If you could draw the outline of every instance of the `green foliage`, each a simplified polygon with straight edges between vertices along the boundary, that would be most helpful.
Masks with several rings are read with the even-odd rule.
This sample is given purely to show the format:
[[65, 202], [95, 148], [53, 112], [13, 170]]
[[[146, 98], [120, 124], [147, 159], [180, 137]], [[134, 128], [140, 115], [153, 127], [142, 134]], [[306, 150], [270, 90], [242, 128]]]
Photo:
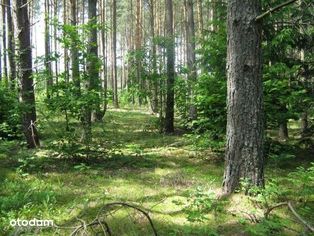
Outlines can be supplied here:
[[288, 223], [284, 220], [278, 217], [273, 217], [269, 219], [264, 219], [260, 222], [257, 224], [252, 225], [248, 224], [246, 224], [245, 232], [246, 231], [250, 235], [255, 236], [274, 235], [281, 235], [279, 234], [283, 231], [283, 227]]
[[197, 187], [195, 191], [189, 196], [188, 200], [188, 204], [185, 208], [185, 212], [187, 215], [187, 220], [191, 222], [203, 222], [209, 219], [205, 216], [211, 212], [217, 213], [223, 211], [225, 202], [221, 200], [218, 200], [215, 194], [212, 190], [206, 190], [202, 187]]
[[7, 139], [11, 140], [20, 137], [20, 131], [21, 133], [20, 126], [20, 108], [18, 103], [17, 94], [13, 91], [1, 85], [0, 86], [0, 139]]
[[291, 194], [293, 194], [295, 199], [301, 202], [304, 202], [305, 204], [310, 201], [313, 200], [314, 192], [314, 162], [312, 162], [310, 167], [306, 169], [306, 168], [302, 167], [298, 167], [296, 171], [289, 173], [288, 177], [288, 181], [290, 182], [293, 187]]

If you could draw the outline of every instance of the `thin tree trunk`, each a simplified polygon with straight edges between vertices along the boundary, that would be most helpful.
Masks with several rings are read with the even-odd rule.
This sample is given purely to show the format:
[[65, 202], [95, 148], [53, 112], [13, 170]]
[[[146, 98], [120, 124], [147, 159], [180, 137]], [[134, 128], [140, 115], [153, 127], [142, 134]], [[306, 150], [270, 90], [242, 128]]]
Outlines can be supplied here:
[[175, 70], [174, 66], [175, 62], [175, 47], [174, 43], [173, 24], [173, 4], [172, 0], [165, 0], [166, 6], [166, 19], [165, 24], [167, 43], [167, 88], [166, 107], [165, 128], [165, 132], [168, 133], [173, 133], [174, 131], [174, 88]]
[[119, 107], [118, 98], [118, 94], [117, 71], [117, 51], [116, 53], [117, 47], [117, 23], [117, 9], [116, 0], [112, 0], [112, 24], [112, 62], [113, 82], [113, 95], [114, 101], [113, 99], [114, 107], [117, 108]]
[[8, 76], [7, 59], [7, 42], [6, 25], [6, 11], [5, 0], [2, 0], [2, 19], [3, 23], [2, 30], [3, 48], [3, 70], [4, 74], [5, 84], [8, 85]]
[[45, 0], [45, 61], [44, 59], [46, 73], [47, 77], [46, 82], [46, 92], [47, 98], [50, 98], [51, 94], [51, 88], [53, 85], [53, 80], [51, 64], [50, 56], [51, 58], [50, 41], [50, 7], [49, 0]]
[[264, 186], [264, 179], [263, 138], [264, 129], [263, 124], [263, 108], [262, 71], [261, 34], [262, 30], [260, 22], [254, 21], [255, 17], [259, 15], [261, 10], [261, 5], [259, 0], [230, 0], [228, 3], [228, 34], [227, 75], [228, 79], [227, 86], [228, 90], [227, 103], [227, 139], [225, 161], [225, 168], [223, 184], [223, 190], [224, 194], [230, 194], [238, 187], [241, 178], [248, 182], [250, 186]]
[[15, 45], [14, 32], [14, 28], [11, 8], [12, 10], [12, 5], [11, 0], [6, 0], [7, 8], [7, 13], [8, 33], [8, 56], [10, 68], [10, 86], [12, 90], [14, 90], [16, 86], [16, 70], [15, 51]]
[[30, 25], [28, 11], [28, 0], [15, 0], [16, 12], [17, 25], [19, 46], [19, 70], [19, 77], [21, 78], [20, 101], [22, 106], [28, 108], [22, 110], [22, 126], [24, 134], [26, 138], [27, 144], [29, 148], [35, 148], [40, 145], [36, 127], [36, 116], [35, 97], [33, 84], [32, 71], [32, 54], [30, 34]]
[[279, 125], [279, 130], [278, 134], [280, 139], [285, 141], [288, 140], [289, 136], [288, 133], [287, 120], [282, 121]]
[[151, 51], [152, 55], [153, 83], [153, 92], [152, 111], [155, 113], [159, 112], [158, 111], [158, 88], [157, 69], [157, 64], [156, 45], [154, 41], [155, 39], [155, 21], [154, 23], [155, 17], [155, 2], [156, 1], [152, 0], [150, 2], [150, 17], [151, 37], [151, 42], [152, 46]]
[[[141, 0], [137, 0], [136, 9], [136, 43], [135, 41], [136, 49], [136, 83], [139, 85], [141, 82], [141, 58], [140, 54], [142, 38], [141, 32], [141, 12], [142, 8], [141, 5], [142, 1]], [[140, 93], [139, 98], [139, 104], [141, 107], [142, 103], [142, 98]]]
[[302, 113], [301, 118], [301, 136], [305, 136], [309, 128], [308, 121], [308, 115], [307, 111], [306, 111]]
[[106, 19], [107, 0], [102, 0], [102, 8], [101, 12], [102, 26], [101, 35], [102, 45], [103, 63], [103, 79], [102, 77], [103, 83], [103, 93], [102, 91], [103, 97], [102, 99], [103, 103], [103, 115], [104, 115], [107, 109], [107, 51], [106, 53], [107, 47], [107, 35], [105, 27]]
[[[68, 83], [69, 81], [69, 58], [68, 51], [67, 47], [64, 47], [64, 72], [65, 82]], [[63, 22], [64, 24], [68, 24], [67, 13], [68, 10], [67, 5], [67, 0], [63, 0]]]
[[204, 26], [203, 19], [203, 11], [202, 0], [197, 0], [197, 7], [198, 11], [197, 9], [198, 17], [198, 30], [199, 36], [202, 36], [203, 32], [203, 27], [204, 29], [203, 24]]
[[[70, 51], [71, 49], [71, 58], [72, 76], [72, 80], [76, 87], [78, 96], [80, 93], [80, 79], [79, 64], [78, 51], [77, 46], [73, 39], [72, 38], [71, 46]], [[78, 35], [77, 30], [77, 4], [76, 0], [70, 0], [71, 6], [71, 23], [74, 28], [75, 28], [75, 35]]]
[[[53, 27], [54, 33], [54, 54], [57, 55], [58, 53], [58, 48], [57, 29], [57, 25], [55, 21], [58, 20], [58, 0], [54, 0], [54, 23]], [[59, 69], [58, 64], [60, 60], [58, 59], [59, 60], [55, 60], [55, 82], [57, 86], [58, 84], [58, 74]]]

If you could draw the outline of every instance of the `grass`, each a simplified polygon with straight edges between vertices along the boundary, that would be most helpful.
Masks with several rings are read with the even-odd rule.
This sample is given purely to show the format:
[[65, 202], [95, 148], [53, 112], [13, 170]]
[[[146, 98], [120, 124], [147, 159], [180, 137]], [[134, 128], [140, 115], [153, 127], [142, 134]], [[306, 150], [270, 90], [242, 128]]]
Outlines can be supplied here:
[[[85, 149], [68, 140], [72, 137], [74, 141], [81, 134], [74, 132], [69, 132], [67, 140], [63, 138], [65, 134], [65, 125], [62, 121], [57, 119], [41, 123], [42, 139], [42, 147], [37, 150], [27, 150], [23, 148], [16, 142], [1, 142], [0, 147], [0, 181], [1, 185], [0, 194], [0, 235], [4, 235], [21, 230], [27, 231], [31, 235], [52, 235], [56, 232], [60, 235], [69, 235], [72, 230], [65, 228], [59, 229], [43, 228], [35, 229], [18, 229], [10, 227], [10, 219], [53, 219], [56, 225], [71, 226], [79, 224], [79, 219], [89, 222], [93, 220], [104, 204], [112, 202], [127, 202], [137, 205], [149, 212], [157, 229], [159, 235], [254, 235], [247, 230], [248, 225], [254, 229], [255, 225], [248, 224], [243, 214], [233, 214], [233, 212], [254, 211], [252, 204], [244, 194], [236, 194], [212, 211], [206, 214], [207, 219], [202, 222], [189, 222], [185, 206], [193, 199], [196, 189], [200, 186], [215, 193], [220, 189], [223, 172], [223, 161], [205, 150], [195, 149], [190, 137], [180, 134], [167, 136], [159, 133], [156, 128], [156, 118], [143, 112], [125, 111], [108, 111], [102, 123], [95, 124], [93, 128], [94, 139], [89, 151], [92, 155], [86, 157]], [[109, 220], [115, 235], [151, 235], [152, 233], [146, 221], [135, 225], [128, 216], [126, 211], [120, 210], [113, 214]], [[286, 170], [267, 168], [267, 177], [283, 177]], [[302, 230], [299, 225], [294, 222], [291, 227], [295, 230]], [[294, 231], [283, 231], [283, 235], [296, 235]], [[286, 210], [279, 210], [280, 215], [287, 214]], [[73, 122], [72, 127], [79, 125]]]

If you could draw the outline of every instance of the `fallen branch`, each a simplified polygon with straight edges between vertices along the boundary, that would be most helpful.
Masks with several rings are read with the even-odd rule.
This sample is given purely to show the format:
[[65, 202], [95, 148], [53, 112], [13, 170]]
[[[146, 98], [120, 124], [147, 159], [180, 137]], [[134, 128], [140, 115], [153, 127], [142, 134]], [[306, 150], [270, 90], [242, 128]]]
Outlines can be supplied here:
[[288, 202], [288, 207], [297, 219], [302, 223], [312, 232], [314, 232], [314, 230], [313, 226], [312, 226], [303, 219], [301, 217], [295, 210], [292, 205], [291, 202]]
[[112, 203], [109, 203], [102, 207], [102, 208], [99, 212], [97, 216], [97, 220], [98, 219], [100, 214], [104, 209], [109, 208], [113, 206], [122, 206], [134, 209], [140, 212], [144, 215], [145, 215], [149, 222], [155, 236], [157, 236], [157, 230], [156, 230], [152, 220], [147, 212], [146, 212], [138, 207], [127, 203], [121, 202], [116, 202]]
[[[107, 224], [106, 218], [111, 217], [109, 216], [113, 217], [113, 213], [118, 212], [116, 211], [120, 210], [125, 207], [133, 209], [145, 216], [149, 222], [151, 228], [154, 236], [157, 236], [157, 231], [153, 223], [153, 222], [148, 213], [137, 206], [122, 202], [112, 202], [114, 203], [109, 203], [103, 206], [99, 211], [95, 219], [89, 223], [88, 223], [83, 220], [79, 218], [76, 218], [77, 220], [80, 224], [76, 226], [64, 227], [55, 225], [54, 227], [58, 229], [72, 229], [71, 236], [84, 235], [89, 235], [88, 231], [90, 227], [93, 230], [94, 225], [100, 227], [104, 235], [110, 236], [113, 235], [108, 223]], [[112, 207], [117, 207], [117, 209], [112, 209]], [[103, 216], [102, 213], [106, 213]]]
[[267, 219], [271, 211], [282, 206], [288, 206], [289, 211], [290, 210], [300, 223], [301, 223], [312, 232], [314, 232], [314, 228], [299, 215], [293, 207], [291, 202], [282, 202], [267, 209], [264, 214], [265, 218]]
[[255, 21], [259, 21], [260, 20], [269, 14], [271, 14], [271, 13], [276, 11], [280, 9], [297, 1], [298, 0], [290, 0], [288, 1], [283, 3], [278, 5], [278, 6], [272, 8], [263, 13], [255, 18]]

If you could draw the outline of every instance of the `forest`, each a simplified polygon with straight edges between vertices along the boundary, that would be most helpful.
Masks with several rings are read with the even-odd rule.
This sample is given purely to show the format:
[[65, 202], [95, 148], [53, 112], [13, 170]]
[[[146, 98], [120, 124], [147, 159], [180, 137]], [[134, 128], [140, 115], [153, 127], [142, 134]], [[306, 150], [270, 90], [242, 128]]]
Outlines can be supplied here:
[[314, 2], [310, 0], [21, 0], [0, 0], [0, 118], [0, 235], [36, 235], [177, 236], [198, 236], [239, 235], [247, 236], [290, 235], [314, 235]]

